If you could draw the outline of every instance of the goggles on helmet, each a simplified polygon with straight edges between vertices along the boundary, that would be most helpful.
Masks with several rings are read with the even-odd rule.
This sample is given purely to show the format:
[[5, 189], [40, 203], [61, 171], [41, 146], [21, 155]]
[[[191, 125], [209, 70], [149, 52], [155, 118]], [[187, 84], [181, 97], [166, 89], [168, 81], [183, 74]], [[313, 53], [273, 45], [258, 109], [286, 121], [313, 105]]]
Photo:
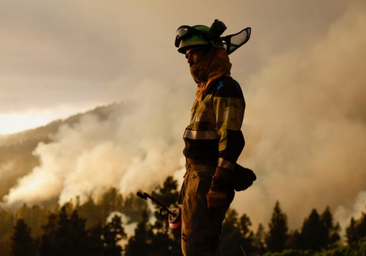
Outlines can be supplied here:
[[221, 36], [226, 29], [226, 27], [224, 23], [216, 19], [210, 28], [202, 25], [197, 25], [193, 27], [186, 25], [181, 26], [177, 29], [175, 41], [175, 46], [179, 48], [178, 51], [184, 54], [187, 47], [210, 44], [217, 48], [222, 48], [226, 49], [227, 53], [230, 54], [239, 48], [243, 45], [250, 39], [251, 35], [251, 29], [252, 28], [248, 27], [235, 34], [233, 34], [222, 37]]
[[208, 32], [203, 31], [199, 30], [187, 25], [183, 25], [178, 28], [176, 33], [175, 46], [178, 47], [179, 47], [180, 41], [186, 38], [188, 38], [194, 35], [201, 35], [208, 40], [210, 40], [214, 39], [214, 35]]

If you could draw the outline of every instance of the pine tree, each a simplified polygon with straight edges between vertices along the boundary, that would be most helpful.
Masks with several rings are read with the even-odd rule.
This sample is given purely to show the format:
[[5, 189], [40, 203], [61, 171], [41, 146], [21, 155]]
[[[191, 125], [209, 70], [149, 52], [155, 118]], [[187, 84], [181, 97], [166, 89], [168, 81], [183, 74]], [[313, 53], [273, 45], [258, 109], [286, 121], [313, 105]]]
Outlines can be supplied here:
[[268, 235], [266, 239], [267, 249], [272, 252], [281, 252], [286, 248], [286, 244], [288, 236], [288, 232], [287, 217], [282, 211], [280, 207], [280, 204], [277, 200], [272, 216], [271, 221], [269, 224], [269, 231]]
[[42, 256], [56, 256], [56, 239], [55, 235], [58, 227], [57, 222], [57, 215], [55, 214], [50, 214], [48, 217], [48, 221], [46, 225], [42, 226], [44, 233], [41, 239], [41, 244], [39, 250], [39, 255]]
[[334, 225], [333, 221], [333, 217], [329, 208], [328, 206], [320, 217], [323, 229], [322, 233], [323, 235], [323, 241], [322, 248], [327, 249], [336, 247], [340, 240], [339, 230], [340, 230], [339, 224]]
[[349, 225], [346, 229], [347, 240], [349, 244], [354, 243], [365, 237], [366, 237], [366, 214], [364, 213], [361, 214], [363, 215], [359, 218], [361, 219], [356, 220], [353, 218], [351, 219], [350, 226]]
[[242, 250], [244, 250], [247, 256], [252, 255], [253, 251], [253, 232], [250, 230], [251, 222], [248, 216], [244, 214], [238, 219], [238, 213], [233, 209], [229, 209], [226, 214], [225, 220], [223, 224], [221, 238], [220, 236], [221, 252], [223, 256], [228, 256], [243, 255]]
[[366, 237], [366, 214], [364, 213], [362, 213], [362, 215], [360, 219], [358, 220], [357, 231], [357, 235], [359, 238], [360, 239]]
[[301, 236], [299, 231], [297, 230], [290, 232], [288, 238], [286, 247], [289, 249], [297, 250], [301, 249]]
[[240, 217], [239, 221], [239, 225], [241, 236], [242, 237], [240, 245], [243, 247], [247, 255], [251, 255], [254, 250], [253, 245], [254, 234], [253, 233], [250, 229], [251, 225], [252, 225], [249, 217], [245, 214], [244, 214]]
[[142, 214], [143, 208], [144, 210], [147, 206], [147, 202], [144, 200], [142, 200], [135, 195], [135, 194], [132, 193], [127, 196], [122, 208], [122, 212], [128, 216], [129, 220], [128, 224], [135, 222], [139, 222]]
[[[165, 205], [168, 209], [176, 207], [178, 205], [176, 205], [178, 197], [177, 185], [177, 181], [172, 178], [174, 177], [169, 176], [164, 182], [162, 186], [159, 186], [155, 188], [152, 192], [152, 197], [153, 197]], [[154, 204], [154, 206], [157, 210], [154, 214], [157, 221], [156, 222], [153, 227], [157, 232], [161, 233], [168, 234], [169, 228], [168, 221], [167, 217], [159, 215], [160, 206]]]
[[10, 255], [11, 249], [10, 243], [11, 237], [13, 233], [14, 227], [13, 228], [14, 222], [14, 218], [13, 213], [9, 210], [2, 209], [0, 205], [0, 252], [5, 255]]
[[144, 209], [142, 213], [142, 218], [137, 227], [135, 230], [135, 235], [130, 238], [126, 247], [126, 249], [125, 256], [149, 256], [149, 251], [152, 249], [151, 246], [153, 235], [150, 224], [148, 222], [148, 213], [146, 209]]
[[86, 222], [86, 220], [79, 217], [77, 212], [78, 211], [74, 210], [69, 218], [69, 228], [70, 232], [68, 236], [68, 246], [71, 247], [71, 248], [68, 255], [73, 255], [77, 256], [82, 255], [86, 255], [88, 248], [89, 243], [88, 240], [87, 232], [85, 228]]
[[101, 207], [100, 205], [95, 203], [92, 197], [93, 196], [89, 196], [87, 200], [81, 205], [77, 206], [76, 210], [78, 211], [80, 217], [87, 219], [86, 225], [86, 229], [91, 229], [99, 225], [105, 221], [106, 220], [101, 217]]
[[105, 226], [103, 234], [104, 240], [103, 238], [104, 246], [104, 255], [113, 256], [120, 256], [122, 252], [122, 248], [119, 244], [119, 242], [127, 237], [123, 227], [121, 217], [117, 215], [115, 215], [109, 223]]
[[11, 255], [12, 256], [32, 256], [36, 255], [36, 250], [34, 242], [32, 237], [31, 236], [31, 230], [24, 221], [23, 219], [19, 219], [16, 224], [14, 228], [14, 233], [12, 238]]
[[71, 209], [64, 206], [60, 210], [59, 214], [51, 214], [49, 217], [48, 223], [43, 227], [44, 231], [44, 235], [42, 236], [40, 249], [38, 254], [41, 256], [62, 256], [66, 255], [71, 256], [87, 255], [88, 249], [88, 238], [87, 233], [85, 229], [85, 224], [86, 220], [79, 218], [76, 209], [72, 212], [70, 218], [67, 212]]
[[240, 247], [241, 246], [242, 238], [240, 231], [238, 217], [238, 213], [233, 209], [229, 209], [226, 214], [226, 217], [224, 223], [223, 222], [222, 233], [220, 239], [220, 244], [221, 252], [223, 256], [231, 256], [242, 255]]
[[253, 237], [253, 247], [254, 255], [262, 255], [266, 252], [265, 245], [265, 241], [266, 235], [264, 227], [262, 224], [259, 224], [256, 232]]
[[37, 205], [33, 205], [32, 207], [26, 206], [28, 205], [24, 203], [22, 206], [17, 209], [15, 215], [17, 219], [23, 219], [31, 229], [34, 236], [35, 237], [39, 237], [42, 232], [42, 228], [41, 230], [42, 225], [45, 225], [49, 212], [50, 211], [45, 208], [41, 207]]
[[356, 243], [355, 242], [359, 239], [357, 235], [357, 225], [355, 219], [352, 217], [350, 221], [350, 225], [346, 228], [346, 235], [348, 244]]
[[318, 251], [324, 246], [324, 230], [323, 225], [320, 219], [320, 217], [316, 209], [313, 209], [309, 216], [304, 222], [301, 231], [301, 248], [305, 250], [309, 250]]
[[111, 212], [117, 212], [115, 211], [121, 212], [122, 210], [123, 200], [122, 196], [118, 191], [116, 188], [111, 188], [103, 194], [102, 197], [101, 201], [99, 203], [100, 207], [101, 221], [105, 221]]
[[164, 203], [168, 208], [171, 207], [175, 207], [177, 202], [179, 191], [178, 193], [177, 186], [177, 182], [172, 176], [168, 176], [164, 182], [162, 186], [160, 186], [156, 187], [152, 193], [152, 196], [158, 200]]
[[103, 234], [104, 228], [102, 227], [100, 223], [99, 224], [89, 230], [88, 235], [88, 252], [87, 256], [103, 256], [104, 248]]
[[69, 234], [71, 233], [70, 226], [70, 221], [68, 217], [67, 210], [66, 206], [63, 206], [60, 212], [57, 217], [58, 217], [57, 222], [57, 228], [55, 234], [55, 251], [56, 255], [70, 255], [69, 252], [71, 245], [70, 247]]
[[[157, 205], [154, 205], [156, 210], [154, 213], [156, 221], [152, 227], [153, 231], [155, 235], [151, 245], [155, 249], [148, 254], [152, 256], [157, 255], [181, 255], [180, 238], [178, 234], [170, 231], [169, 226], [168, 220], [168, 216], [162, 216], [159, 212], [161, 207]], [[172, 209], [178, 206], [176, 205], [178, 197], [177, 181], [173, 179], [170, 175], [164, 182], [162, 186], [157, 186], [152, 192], [152, 196], [156, 199], [164, 204], [168, 209]]]

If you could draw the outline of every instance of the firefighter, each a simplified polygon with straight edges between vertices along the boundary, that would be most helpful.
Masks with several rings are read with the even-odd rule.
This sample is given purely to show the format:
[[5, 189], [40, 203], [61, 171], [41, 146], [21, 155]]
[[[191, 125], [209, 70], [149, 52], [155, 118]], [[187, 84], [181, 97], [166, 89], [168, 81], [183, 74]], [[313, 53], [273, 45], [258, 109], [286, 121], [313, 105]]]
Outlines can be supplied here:
[[179, 199], [182, 209], [182, 230], [181, 237], [182, 251], [185, 256], [206, 256], [220, 255], [219, 248], [219, 239], [225, 215], [234, 197], [235, 192], [232, 185], [236, 162], [245, 145], [245, 141], [241, 129], [244, 116], [245, 104], [244, 96], [238, 82], [231, 77], [231, 64], [228, 55], [249, 40], [250, 28], [237, 33], [246, 32], [246, 37], [235, 44], [230, 44], [235, 38], [231, 37], [225, 42], [221, 35], [227, 27], [221, 22], [217, 20], [209, 27], [203, 25], [187, 26], [178, 27], [175, 43], [179, 53], [184, 54], [189, 65], [190, 72], [197, 86], [196, 96], [191, 111], [191, 117], [190, 122], [183, 135], [185, 146], [183, 153], [186, 158], [186, 171]]

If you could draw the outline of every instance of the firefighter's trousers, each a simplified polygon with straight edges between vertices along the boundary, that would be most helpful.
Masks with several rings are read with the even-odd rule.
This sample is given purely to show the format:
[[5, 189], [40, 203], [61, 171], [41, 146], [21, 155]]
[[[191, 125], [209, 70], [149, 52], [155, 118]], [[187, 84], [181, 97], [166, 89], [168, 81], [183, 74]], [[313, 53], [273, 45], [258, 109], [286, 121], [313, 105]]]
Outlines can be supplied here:
[[[208, 209], [206, 196], [211, 185], [211, 181], [216, 169], [216, 166], [186, 164], [186, 172], [184, 177], [184, 181], [180, 195], [180, 202], [182, 205], [182, 232], [181, 243], [184, 256], [216, 256], [220, 255], [219, 250], [219, 239], [225, 214], [229, 206], [229, 204], [221, 208], [215, 209]], [[229, 195], [230, 201], [231, 202], [234, 196], [234, 191], [232, 191], [232, 195]]]

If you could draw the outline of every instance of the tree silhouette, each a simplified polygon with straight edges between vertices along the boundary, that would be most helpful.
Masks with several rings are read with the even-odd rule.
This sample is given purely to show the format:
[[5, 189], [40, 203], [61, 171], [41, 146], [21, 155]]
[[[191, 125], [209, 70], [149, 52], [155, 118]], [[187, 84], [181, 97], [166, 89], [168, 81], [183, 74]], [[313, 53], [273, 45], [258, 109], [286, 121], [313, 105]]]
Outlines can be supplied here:
[[9, 210], [2, 209], [0, 205], [0, 252], [5, 255], [10, 255], [11, 247], [11, 242], [10, 244], [12, 234], [13, 234], [14, 217], [11, 211]]
[[223, 256], [243, 255], [242, 250], [244, 250], [247, 256], [252, 255], [253, 251], [253, 232], [250, 230], [251, 222], [248, 216], [244, 214], [238, 220], [238, 215], [236, 211], [232, 209], [228, 209], [225, 220], [223, 224], [221, 239], [221, 252]]
[[355, 219], [352, 217], [350, 221], [350, 225], [346, 228], [346, 235], [348, 244], [351, 244], [355, 242], [359, 239], [357, 234], [357, 230], [356, 226], [357, 226]]
[[242, 254], [240, 249], [242, 237], [241, 236], [240, 229], [238, 225], [238, 213], [233, 209], [229, 209], [226, 214], [226, 217], [222, 227], [222, 233], [220, 239], [220, 250], [223, 256], [228, 256], [233, 255], [233, 256]]
[[135, 222], [139, 222], [142, 214], [143, 208], [144, 210], [147, 206], [147, 205], [146, 201], [142, 200], [135, 195], [136, 194], [130, 193], [126, 198], [121, 211], [129, 217], [129, 222], [126, 224], [129, 224]]
[[[71, 201], [58, 210], [52, 210], [35, 205], [30, 207], [25, 204], [11, 211], [0, 208], [0, 252], [1, 256], [25, 255], [30, 256], [72, 256], [76, 255], [95, 256], [118, 256], [122, 254], [128, 256], [155, 256], [160, 255], [181, 256], [180, 236], [170, 231], [167, 219], [154, 210], [155, 220], [152, 226], [146, 201], [140, 199], [133, 194], [128, 195], [124, 201], [120, 193], [116, 189], [112, 188], [103, 194], [100, 200], [94, 200], [91, 195], [86, 202], [82, 203], [76, 197], [76, 204]], [[247, 256], [281, 256], [340, 255], [362, 255], [366, 253], [366, 216], [364, 212], [359, 219], [352, 218], [346, 230], [347, 241], [348, 245], [341, 242], [339, 233], [340, 229], [338, 223], [334, 224], [332, 213], [328, 206], [321, 215], [314, 209], [304, 221], [301, 229], [288, 232], [287, 223], [287, 217], [282, 211], [277, 201], [269, 225], [269, 233], [265, 232], [263, 225], [259, 225], [255, 235], [251, 230], [251, 222], [249, 216], [243, 214], [240, 218], [235, 210], [229, 209], [223, 227], [221, 239], [221, 251], [223, 256], [229, 256], [243, 255], [240, 246], [244, 249]], [[154, 197], [172, 209], [176, 204], [178, 194], [176, 181], [171, 177], [167, 177], [163, 184], [155, 188], [151, 193]], [[123, 251], [122, 240], [126, 238], [121, 218], [116, 215], [111, 222], [104, 224], [106, 218], [113, 211], [119, 211], [130, 217], [129, 223], [135, 222], [142, 216], [132, 237], [130, 237]]]
[[62, 256], [66, 255], [70, 256], [87, 255], [88, 249], [88, 238], [87, 233], [85, 229], [85, 224], [86, 220], [79, 218], [76, 209], [72, 212], [69, 218], [67, 211], [71, 209], [67, 209], [68, 206], [63, 206], [60, 211], [59, 215], [51, 214], [49, 217], [48, 223], [43, 227], [45, 233], [42, 237], [41, 244], [39, 252], [40, 256]]
[[35, 245], [31, 236], [31, 230], [24, 221], [23, 219], [19, 219], [16, 224], [14, 228], [14, 233], [12, 238], [11, 255], [12, 256], [35, 256], [36, 254], [36, 250]]
[[103, 248], [104, 255], [109, 256], [120, 256], [122, 252], [122, 246], [118, 244], [121, 240], [126, 238], [127, 237], [123, 227], [121, 217], [117, 215], [115, 215], [109, 223], [105, 226], [103, 234], [104, 250]]
[[[174, 177], [169, 176], [164, 182], [162, 186], [157, 186], [152, 192], [152, 197], [153, 197], [164, 204], [167, 208], [172, 208], [170, 209], [177, 207], [178, 192], [177, 187], [177, 181], [172, 178]], [[159, 233], [168, 235], [169, 228], [168, 219], [166, 216], [162, 216], [159, 214], [160, 206], [154, 204], [154, 206], [157, 211], [154, 212], [154, 213], [156, 220], [155, 224], [153, 225], [153, 229], [154, 229]]]
[[49, 210], [43, 207], [37, 206], [39, 205], [33, 205], [32, 207], [26, 206], [28, 205], [24, 203], [22, 206], [17, 209], [15, 215], [16, 219], [23, 219], [31, 229], [34, 237], [38, 237], [40, 236], [42, 232], [42, 228], [40, 227], [45, 224], [47, 220], [47, 216], [49, 215]]
[[265, 246], [265, 241], [266, 235], [264, 227], [262, 224], [259, 224], [256, 232], [253, 237], [253, 241], [252, 243], [253, 247], [254, 255], [263, 255], [265, 252], [266, 251]]
[[[154, 235], [151, 245], [155, 249], [149, 252], [149, 256], [166, 255], [181, 255], [180, 238], [179, 234], [174, 232], [170, 231], [168, 220], [168, 216], [162, 216], [159, 214], [160, 206], [154, 205], [155, 209], [154, 215], [156, 220], [152, 228]], [[157, 186], [152, 192], [152, 196], [169, 208], [172, 209], [177, 206], [178, 193], [177, 186], [177, 181], [173, 179], [174, 178], [170, 176], [163, 182], [162, 186]]]
[[172, 176], [168, 176], [164, 182], [162, 186], [158, 186], [153, 190], [152, 195], [153, 197], [162, 202], [168, 207], [176, 207], [179, 193], [177, 189], [177, 182]]
[[364, 213], [361, 214], [363, 215], [359, 218], [361, 219], [356, 220], [353, 218], [351, 219], [350, 224], [346, 229], [347, 242], [350, 244], [354, 243], [360, 240], [365, 237], [366, 237], [366, 214]]
[[241, 240], [241, 246], [244, 248], [247, 255], [251, 255], [254, 250], [253, 246], [253, 242], [254, 236], [253, 231], [250, 230], [250, 228], [252, 224], [249, 217], [245, 214], [244, 214], [240, 217], [239, 222], [239, 226], [242, 239]]
[[334, 248], [336, 247], [340, 240], [340, 234], [339, 236], [340, 227], [338, 223], [335, 226], [333, 222], [333, 217], [329, 208], [330, 207], [326, 207], [325, 211], [323, 213], [320, 217], [321, 222], [322, 224], [323, 230], [322, 232], [324, 241], [323, 242], [322, 247], [323, 249]]
[[72, 249], [70, 251], [68, 255], [76, 255], [74, 256], [82, 255], [86, 255], [88, 248], [89, 243], [88, 242], [88, 236], [87, 232], [85, 228], [86, 222], [86, 220], [79, 217], [77, 212], [78, 211], [74, 210], [71, 215], [69, 219], [69, 230], [70, 232], [68, 236], [69, 240], [68, 242]]
[[[172, 176], [168, 176], [164, 182], [162, 186], [157, 186], [152, 192], [152, 197], [163, 203], [167, 208], [172, 209], [177, 207], [177, 201], [179, 193], [177, 189], [177, 182]], [[169, 227], [168, 220], [167, 216], [162, 216], [159, 214], [160, 206], [154, 204], [154, 208], [157, 210], [154, 213], [156, 220], [155, 224], [153, 225], [153, 229], [158, 233], [164, 234], [168, 237]]]
[[105, 192], [102, 196], [102, 198], [100, 202], [99, 203], [100, 207], [101, 221], [105, 221], [111, 212], [117, 212], [115, 211], [121, 212], [123, 207], [123, 200], [122, 196], [118, 191], [116, 188], [111, 188]]
[[316, 209], [313, 209], [309, 216], [304, 222], [301, 231], [301, 248], [305, 250], [309, 250], [318, 251], [324, 246], [324, 231], [322, 223], [320, 219], [320, 217]]
[[151, 249], [151, 245], [153, 238], [153, 233], [151, 229], [151, 227], [148, 221], [148, 213], [146, 209], [144, 209], [142, 213], [142, 218], [137, 227], [135, 230], [135, 235], [130, 238], [126, 247], [125, 256], [148, 256]]
[[80, 217], [87, 219], [86, 225], [86, 229], [91, 229], [99, 225], [101, 224], [99, 223], [104, 223], [105, 219], [102, 218], [101, 209], [100, 204], [96, 204], [93, 199], [91, 194], [83, 204], [77, 206], [76, 209], [77, 210]]
[[99, 224], [89, 230], [88, 235], [88, 256], [104, 256], [103, 251], [104, 253], [104, 248], [103, 233], [104, 229], [101, 225], [100, 222]]
[[279, 252], [283, 251], [286, 247], [286, 244], [288, 236], [288, 232], [287, 217], [282, 211], [280, 207], [280, 203], [277, 201], [275, 206], [273, 212], [271, 220], [269, 224], [269, 231], [268, 235], [266, 239], [267, 249], [272, 252]]
[[[56, 255], [70, 255], [68, 250], [72, 250], [72, 247], [69, 235], [71, 233], [70, 222], [67, 212], [67, 206], [62, 206], [61, 211], [58, 216], [57, 224], [57, 228], [55, 234], [55, 249]], [[72, 252], [71, 255], [75, 255]]]
[[48, 223], [41, 228], [45, 231], [41, 239], [41, 244], [39, 250], [39, 255], [42, 256], [56, 256], [56, 239], [55, 235], [58, 227], [57, 224], [57, 215], [55, 214], [50, 214], [48, 217]]
[[296, 250], [301, 249], [301, 236], [299, 231], [297, 230], [290, 232], [288, 238], [286, 246], [289, 250], [290, 249]]

